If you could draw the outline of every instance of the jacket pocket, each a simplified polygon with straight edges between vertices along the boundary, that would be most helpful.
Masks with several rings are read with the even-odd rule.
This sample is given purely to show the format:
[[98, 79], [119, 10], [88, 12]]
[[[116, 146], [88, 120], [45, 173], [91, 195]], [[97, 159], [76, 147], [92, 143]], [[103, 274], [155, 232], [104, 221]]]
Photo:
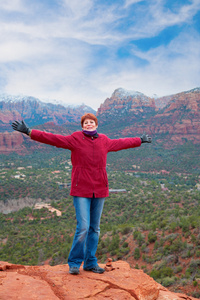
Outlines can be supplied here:
[[80, 169], [76, 169], [74, 172], [72, 180], [72, 185], [74, 186], [78, 186], [80, 174]]
[[103, 175], [103, 179], [106, 186], [107, 188], [108, 184], [107, 172], [103, 169], [102, 171]]
[[77, 175], [76, 182], [76, 186], [78, 186], [80, 173], [80, 170], [79, 170]]

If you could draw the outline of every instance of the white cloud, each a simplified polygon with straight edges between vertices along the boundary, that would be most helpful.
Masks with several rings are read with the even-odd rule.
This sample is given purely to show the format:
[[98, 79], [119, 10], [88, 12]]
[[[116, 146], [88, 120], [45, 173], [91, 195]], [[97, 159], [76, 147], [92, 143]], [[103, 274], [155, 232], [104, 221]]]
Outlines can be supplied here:
[[148, 62], [148, 64], [142, 68], [132, 65], [132, 71], [126, 72], [126, 67], [128, 70], [128, 63], [117, 81], [124, 82], [124, 86], [128, 89], [138, 89], [149, 96], [155, 93], [161, 96], [187, 90], [199, 86], [200, 69], [198, 63], [200, 60], [200, 35], [195, 32], [184, 32], [167, 46], [162, 46], [145, 52], [135, 51], [135, 54]]
[[158, 26], [158, 28], [163, 29], [169, 26], [177, 25], [181, 24], [180, 25], [184, 22], [189, 22], [194, 15], [195, 15], [197, 10], [200, 9], [200, 2], [195, 0], [190, 2], [192, 3], [187, 5], [183, 5], [178, 9], [174, 12], [175, 11], [172, 11], [166, 7], [164, 9], [162, 1], [157, 1], [154, 5], [150, 6], [150, 13], [153, 17], [153, 21], [152, 24], [154, 24]]
[[93, 1], [91, 0], [83, 0], [85, 1], [76, 0], [70, 1], [72, 0], [63, 0], [62, 3], [64, 10], [65, 8], [65, 13], [71, 14], [75, 19], [79, 19], [83, 17], [88, 15], [93, 6]]
[[125, 0], [124, 8], [125, 7], [126, 8], [134, 4], [145, 1], [143, 0]]
[[1, 0], [0, 5], [0, 9], [2, 9], [6, 11], [24, 11], [24, 7], [23, 2], [22, 0]]
[[[64, 0], [56, 3], [62, 4], [55, 9], [48, 7], [45, 11], [44, 2], [39, 2], [34, 6], [32, 2], [12, 1], [1, 1], [0, 6], [1, 13], [6, 10], [20, 11], [24, 14], [17, 18], [6, 19], [6, 15], [0, 21], [0, 64], [1, 70], [0, 79], [2, 92], [28, 94], [42, 98], [54, 98], [69, 102], [80, 103], [84, 102], [97, 109], [101, 102], [112, 94], [113, 90], [119, 87], [138, 90], [149, 95], [156, 93], [162, 95], [189, 89], [199, 85], [197, 81], [200, 72], [198, 64], [200, 57], [199, 33], [191, 30], [183, 31], [166, 46], [162, 46], [146, 51], [139, 51], [134, 44], [134, 40], [142, 38], [149, 38], [157, 35], [164, 29], [176, 24], [191, 23], [192, 18], [200, 7], [200, 3], [196, 0], [173, 11], [163, 7], [164, 1], [146, 1], [146, 6], [135, 8], [140, 1], [144, 5], [145, 1], [135, 0], [127, 0], [120, 6], [118, 2], [108, 6], [99, 2], [96, 7], [93, 0]], [[117, 55], [118, 47], [125, 47], [129, 40], [133, 45], [131, 56], [121, 58]], [[138, 58], [147, 63], [142, 65], [138, 64]], [[22, 3], [31, 4], [31, 8]]]

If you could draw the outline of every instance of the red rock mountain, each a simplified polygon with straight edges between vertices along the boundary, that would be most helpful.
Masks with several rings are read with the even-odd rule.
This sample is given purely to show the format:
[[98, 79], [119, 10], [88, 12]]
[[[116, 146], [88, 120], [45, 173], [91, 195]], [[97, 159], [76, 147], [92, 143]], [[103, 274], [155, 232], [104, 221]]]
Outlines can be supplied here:
[[119, 115], [117, 116], [124, 114], [125, 112], [137, 114], [140, 112], [144, 112], [146, 108], [152, 108], [154, 111], [156, 108], [154, 99], [150, 98], [139, 92], [132, 91], [128, 91], [121, 88], [120, 88], [116, 90], [115, 90], [111, 97], [112, 98], [107, 98], [103, 104], [101, 104], [101, 105], [97, 112], [97, 116], [101, 116], [105, 114], [107, 115], [110, 114], [115, 115]]
[[3, 300], [13, 299], [28, 300], [76, 300], [81, 299], [102, 300], [106, 299], [119, 300], [192, 300], [198, 299], [180, 293], [173, 293], [156, 282], [141, 270], [133, 269], [124, 261], [119, 261], [112, 263], [112, 268], [110, 268], [103, 274], [97, 274], [90, 272], [83, 271], [82, 266], [80, 269], [80, 275], [72, 275], [68, 273], [69, 270], [68, 265], [58, 265], [53, 267], [48, 265], [40, 266], [29, 266], [15, 265], [4, 262], [0, 262], [0, 291], [0, 299]]
[[[19, 133], [13, 131], [11, 125], [12, 121], [17, 120], [26, 120], [26, 123], [31, 127], [37, 126], [39, 124], [46, 124], [45, 129], [53, 127], [56, 125], [69, 124], [75, 122], [80, 122], [80, 117], [86, 112], [84, 111], [95, 113], [93, 109], [83, 104], [75, 107], [69, 106], [65, 107], [59, 104], [45, 103], [41, 102], [39, 99], [32, 97], [8, 96], [4, 96], [0, 95], [0, 153], [7, 154], [13, 151], [19, 153], [26, 151], [26, 147], [24, 141], [28, 140], [25, 136]], [[39, 148], [42, 147], [38, 145], [35, 147]]]
[[25, 97], [9, 96], [0, 96], [0, 121], [5, 128], [6, 124], [9, 129], [8, 124], [12, 121], [18, 119], [25, 119], [27, 123], [31, 126], [41, 124], [48, 122], [54, 122], [54, 124], [59, 125], [67, 123], [76, 122], [80, 120], [80, 116], [82, 116], [85, 111], [95, 113], [95, 112], [92, 108], [87, 106], [83, 104], [78, 106], [64, 106], [60, 104], [45, 103], [36, 98], [24, 96]]
[[[171, 139], [181, 144], [186, 140], [191, 140], [195, 143], [200, 143], [200, 89], [195, 89], [191, 91], [184, 92], [168, 97], [168, 104], [152, 118], [148, 120], [148, 125], [151, 132], [155, 134], [169, 133], [172, 137]], [[165, 97], [160, 99], [160, 103], [163, 103], [163, 101], [166, 101]], [[161, 124], [158, 128], [157, 124]]]
[[97, 112], [97, 116], [99, 117], [103, 124], [110, 123], [109, 127], [110, 127], [113, 133], [116, 125], [115, 136], [128, 136], [134, 133], [141, 134], [145, 131], [154, 137], [168, 134], [170, 140], [178, 144], [183, 144], [186, 140], [190, 140], [196, 143], [200, 143], [200, 87], [192, 90], [160, 98], [154, 99], [149, 98], [137, 92], [135, 94], [130, 92], [128, 95], [124, 93], [122, 89], [116, 90], [111, 97], [105, 100], [105, 101], [100, 107]]
[[[182, 144], [189, 140], [196, 144], [200, 144], [200, 88], [195, 89], [164, 97], [158, 98], [150, 98], [139, 92], [129, 91], [120, 88], [115, 90], [111, 97], [106, 99], [102, 105], [98, 109], [97, 114], [101, 129], [101, 131], [113, 137], [138, 135], [145, 131], [158, 140], [166, 140], [166, 147], [173, 147], [174, 144]], [[50, 130], [55, 133], [69, 134], [78, 128], [74, 123], [74, 128], [70, 127], [70, 123], [79, 122], [81, 116], [85, 111], [95, 113], [95, 111], [84, 105], [74, 108], [67, 108], [60, 105], [50, 104], [43, 103], [37, 99], [30, 97], [26, 97], [17, 101], [12, 99], [1, 99], [0, 104], [0, 153], [9, 153], [13, 151], [17, 152], [24, 151], [26, 147], [24, 143], [27, 140], [25, 136], [21, 137], [12, 131], [10, 124], [13, 120], [18, 120], [25, 119], [28, 125], [32, 128], [39, 124], [43, 124], [40, 129]], [[41, 146], [35, 143], [32, 147], [41, 148]]]

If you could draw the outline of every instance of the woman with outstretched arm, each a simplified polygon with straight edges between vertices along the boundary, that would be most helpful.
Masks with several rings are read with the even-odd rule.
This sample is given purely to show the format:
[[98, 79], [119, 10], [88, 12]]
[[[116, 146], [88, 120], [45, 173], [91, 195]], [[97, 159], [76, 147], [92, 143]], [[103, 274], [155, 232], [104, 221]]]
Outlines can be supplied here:
[[106, 169], [107, 153], [109, 152], [138, 147], [143, 143], [151, 143], [151, 139], [148, 135], [144, 134], [140, 137], [134, 137], [114, 139], [110, 139], [106, 135], [97, 133], [98, 121], [95, 115], [87, 113], [81, 117], [81, 123], [82, 131], [77, 131], [70, 135], [66, 136], [44, 132], [42, 131], [28, 128], [24, 121], [20, 122], [16, 121], [12, 123], [13, 129], [23, 133], [29, 135], [33, 140], [60, 148], [69, 149], [71, 152], [72, 172], [71, 177], [71, 186], [70, 195], [73, 196], [73, 202], [76, 213], [77, 226], [72, 246], [68, 259], [69, 273], [74, 275], [79, 274], [79, 269], [82, 262], [84, 262], [83, 269], [86, 271], [91, 271], [97, 273], [103, 273], [105, 270], [98, 265], [96, 256], [95, 256], [98, 244], [100, 229], [100, 220], [103, 208], [105, 197], [109, 197], [109, 191], [107, 174]]

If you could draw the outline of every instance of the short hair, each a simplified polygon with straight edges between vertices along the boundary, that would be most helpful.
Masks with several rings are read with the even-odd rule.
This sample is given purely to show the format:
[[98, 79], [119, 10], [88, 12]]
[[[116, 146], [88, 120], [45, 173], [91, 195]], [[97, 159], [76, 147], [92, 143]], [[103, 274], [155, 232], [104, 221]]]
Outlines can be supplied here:
[[90, 113], [85, 113], [81, 118], [81, 125], [83, 128], [83, 124], [86, 119], [91, 119], [95, 121], [96, 125], [98, 125], [98, 121], [96, 116], [94, 114]]

